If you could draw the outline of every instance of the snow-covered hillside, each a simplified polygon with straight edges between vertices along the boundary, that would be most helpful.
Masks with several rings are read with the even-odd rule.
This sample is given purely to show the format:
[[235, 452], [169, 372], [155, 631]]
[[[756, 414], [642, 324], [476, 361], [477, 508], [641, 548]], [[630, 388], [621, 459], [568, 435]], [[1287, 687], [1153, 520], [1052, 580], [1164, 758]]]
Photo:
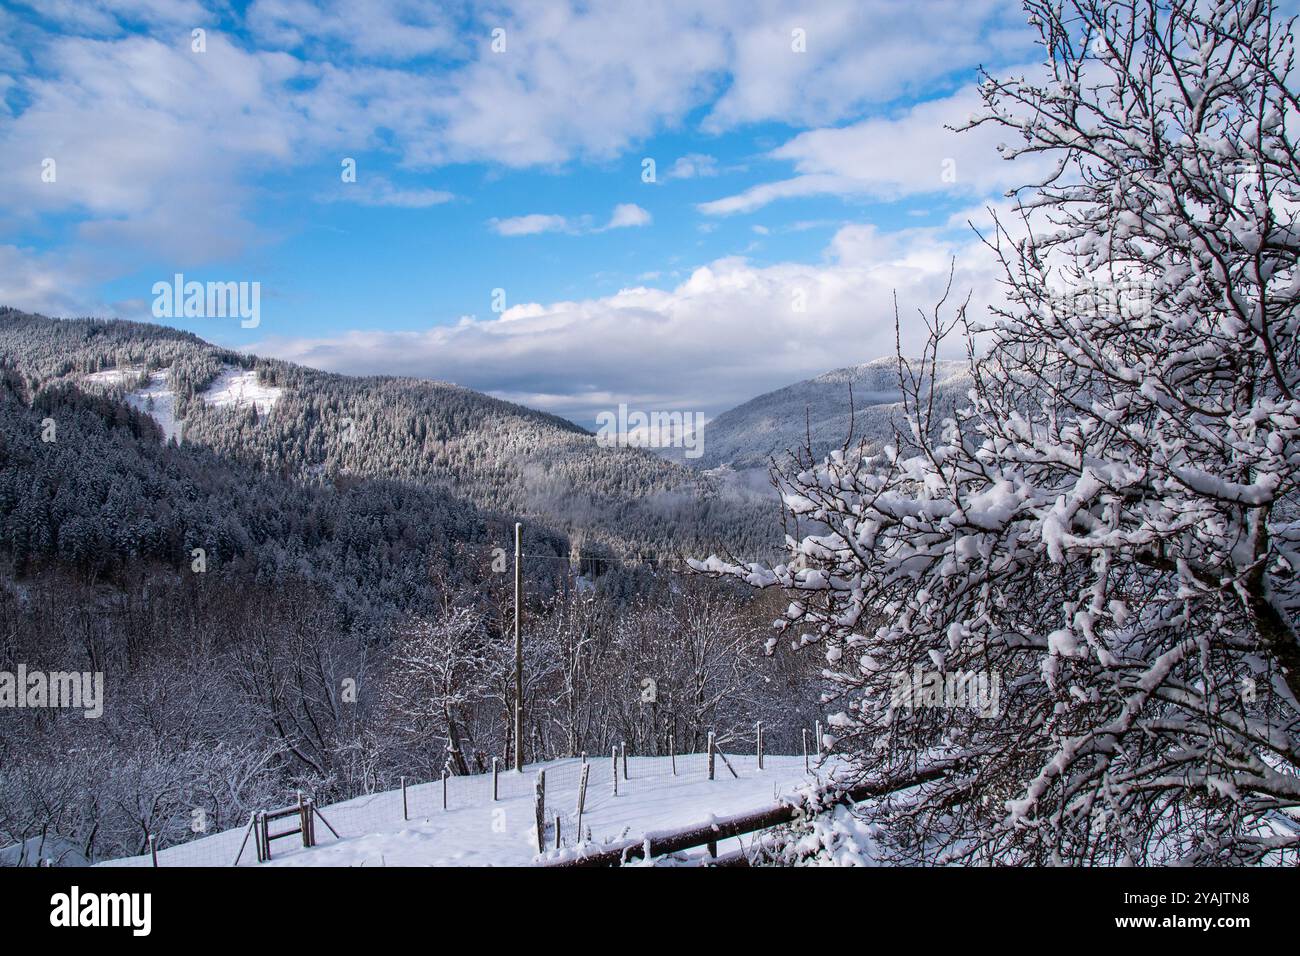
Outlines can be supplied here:
[[163, 430], [164, 440], [180, 439], [182, 435], [182, 424], [177, 418], [175, 412], [175, 396], [167, 381], [167, 370], [159, 370], [149, 373], [147, 384], [132, 389], [131, 385], [143, 377], [145, 370], [141, 368], [111, 369], [86, 375], [83, 382], [93, 385], [121, 387], [126, 389], [126, 400], [128, 404], [152, 417]]
[[267, 386], [258, 384], [256, 371], [227, 366], [217, 378], [200, 395], [205, 404], [215, 407], [255, 407], [259, 414], [264, 414], [272, 409], [281, 396], [283, 390], [274, 386]]
[[[771, 457], [802, 446], [807, 435], [811, 434], [814, 451], [819, 457], [842, 444], [852, 427], [855, 440], [866, 438], [872, 444], [888, 441], [903, 418], [896, 359], [888, 357], [860, 365], [839, 369], [756, 397], [708, 422], [704, 428], [703, 455], [686, 463], [711, 470], [725, 465], [739, 472], [756, 468], [765, 470]], [[963, 398], [970, 381], [966, 362], [942, 361], [937, 368], [937, 398], [950, 404]]]
[[[184, 423], [177, 418], [175, 408], [175, 395], [168, 382], [168, 369], [150, 371], [147, 384], [138, 385], [146, 370], [139, 366], [104, 370], [83, 376], [81, 382], [93, 386], [125, 388], [127, 403], [153, 418], [163, 430], [165, 440], [182, 438]], [[275, 406], [284, 392], [280, 387], [259, 385], [256, 372], [227, 364], [218, 375], [198, 396], [206, 405], [219, 408], [256, 408], [259, 415], [266, 414]]]
[[[523, 774], [500, 772], [500, 800], [493, 802], [491, 774], [452, 778], [448, 781], [449, 809], [442, 808], [443, 784], [438, 781], [408, 787], [409, 820], [403, 821], [401, 790], [376, 794], [321, 808], [322, 815], [343, 839], [336, 839], [322, 822], [316, 824], [317, 847], [305, 849], [296, 836], [273, 842], [271, 866], [371, 866], [528, 865], [537, 861], [534, 789], [538, 769], [546, 770], [547, 851], [554, 855], [554, 817], [561, 816], [561, 844], [569, 851], [579, 843], [575, 811], [582, 761], [575, 758], [528, 766]], [[714, 780], [708, 780], [705, 755], [677, 756], [674, 776], [670, 757], [628, 757], [628, 778], [619, 780], [619, 795], [613, 795], [611, 758], [591, 759], [582, 834], [589, 847], [767, 807], [814, 781], [804, 770], [803, 757], [768, 756], [760, 772], [753, 756], [728, 756], [739, 777], [735, 779], [719, 759]], [[160, 866], [230, 866], [239, 852], [245, 829], [241, 827], [158, 852]], [[149, 866], [148, 855], [107, 862], [106, 866]], [[751, 836], [720, 842], [719, 853], [750, 844]], [[251, 838], [243, 852], [240, 866], [258, 866]], [[279, 830], [292, 829], [292, 821], [272, 825]]]

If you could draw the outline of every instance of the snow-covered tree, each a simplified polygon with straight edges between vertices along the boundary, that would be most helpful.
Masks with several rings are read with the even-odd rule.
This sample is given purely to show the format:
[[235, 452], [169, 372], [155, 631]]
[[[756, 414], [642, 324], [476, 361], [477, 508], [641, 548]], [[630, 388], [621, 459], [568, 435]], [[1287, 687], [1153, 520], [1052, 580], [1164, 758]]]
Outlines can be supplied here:
[[[1047, 0], [1025, 4], [1046, 53], [1042, 75], [983, 79], [984, 110], [970, 123], [1008, 131], [1003, 155], [1051, 162], [1049, 176], [1017, 192], [1017, 215], [1002, 218], [985, 240], [1004, 267], [1006, 301], [987, 322], [970, 321], [974, 386], [957, 419], [931, 423], [924, 382], [940, 338], [966, 319], [965, 308], [935, 310], [925, 362], [902, 364], [912, 432], [876, 455], [846, 449], [818, 462], [807, 456], [779, 476], [794, 525], [791, 562], [769, 568], [710, 559], [696, 568], [793, 592], [781, 632], [822, 648], [844, 704], [829, 733], [861, 777], [896, 783], [899, 795], [880, 806], [895, 852], [906, 859], [1017, 862], [1251, 862], [1300, 848], [1300, 824], [1287, 815], [1300, 805], [1300, 648], [1297, 644], [1300, 441], [1299, 105], [1293, 90], [1294, 24], [1279, 20], [1268, 1]], [[984, 680], [982, 708], [961, 693], [965, 678]]]
[[386, 690], [388, 708], [394, 719], [395, 730], [411, 743], [437, 741], [445, 745], [448, 764], [458, 776], [471, 772], [464, 751], [473, 744], [466, 736], [467, 711], [488, 692], [493, 657], [481, 614], [464, 607], [451, 608], [437, 621], [414, 619], [402, 634], [402, 644], [394, 654], [392, 672]]

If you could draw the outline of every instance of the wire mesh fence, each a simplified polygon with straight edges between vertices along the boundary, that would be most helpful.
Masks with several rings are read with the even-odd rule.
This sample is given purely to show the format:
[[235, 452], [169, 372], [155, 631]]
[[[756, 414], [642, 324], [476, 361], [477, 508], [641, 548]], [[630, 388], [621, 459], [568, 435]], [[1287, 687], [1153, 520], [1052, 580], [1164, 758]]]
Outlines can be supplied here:
[[[306, 826], [301, 815], [289, 813], [263, 827], [257, 814], [243, 827], [114, 862], [109, 865], [160, 866], [256, 866], [263, 857], [273, 863], [300, 854], [310, 845], [322, 846], [446, 820], [461, 811], [510, 806], [514, 822], [528, 816], [532, 852], [626, 837], [633, 821], [624, 826], [626, 813], [672, 800], [667, 791], [707, 781], [749, 778], [772, 771], [775, 797], [778, 781], [791, 784], [818, 772], [818, 758], [811, 733], [797, 735], [814, 749], [808, 754], [770, 755], [759, 749], [759, 728], [748, 734], [734, 734], [707, 743], [702, 753], [638, 755], [621, 746], [601, 754], [587, 754], [525, 766], [521, 773], [497, 760], [487, 772], [462, 775], [447, 774], [432, 780], [402, 779], [400, 787], [324, 806], [311, 805]], [[312, 800], [309, 795], [296, 794], [286, 802], [287, 809]]]

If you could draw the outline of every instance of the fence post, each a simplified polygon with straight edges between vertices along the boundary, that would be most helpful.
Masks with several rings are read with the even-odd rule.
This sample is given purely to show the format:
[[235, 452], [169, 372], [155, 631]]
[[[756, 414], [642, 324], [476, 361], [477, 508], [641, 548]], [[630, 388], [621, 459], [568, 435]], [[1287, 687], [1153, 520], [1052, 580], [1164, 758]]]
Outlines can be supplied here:
[[764, 770], [764, 754], [763, 725], [761, 720], [756, 722], [756, 743], [757, 765], [759, 770]]
[[409, 813], [406, 777], [402, 776], [400, 779], [401, 783], [403, 812], [403, 820], [409, 820]]
[[675, 742], [675, 736], [670, 736], [669, 741], [670, 756], [672, 775], [676, 776], [677, 770], [676, 765]]
[[535, 811], [537, 834], [538, 853], [544, 852], [545, 846], [545, 769], [540, 769], [537, 775], [535, 789]]
[[617, 751], [617, 747], [613, 747], [611, 753], [612, 775], [612, 781], [613, 787], [612, 792], [614, 797], [618, 795], [618, 774]]
[[149, 848], [153, 867], [158, 867], [157, 851], [155, 838], [153, 834], [150, 834], [148, 838]]
[[448, 781], [450, 774], [449, 768], [445, 767], [444, 768], [442, 779], [443, 787], [443, 806], [444, 812], [448, 807]]
[[555, 849], [559, 851], [562, 847], [561, 830], [561, 816], [557, 813], [554, 818], [555, 834]]
[[823, 746], [822, 741], [823, 736], [822, 729], [822, 722], [817, 719], [816, 724], [815, 738], [816, 752], [819, 757], [822, 755], [822, 750]]
[[585, 806], [585, 797], [587, 788], [590, 765], [583, 762], [578, 792], [576, 817], [577, 821], [577, 843], [581, 845], [582, 839], [582, 819]]
[[714, 757], [715, 745], [714, 741], [715, 737], [714, 732], [710, 731], [708, 735], [707, 746], [707, 757], [708, 779], [713, 781], [715, 773], [715, 761]]
[[313, 800], [309, 798], [300, 806], [300, 828], [302, 832], [303, 844], [305, 848], [311, 848], [315, 846], [313, 811]]
[[620, 745], [623, 773], [623, 779], [628, 780], [627, 753], [625, 740]]
[[498, 758], [494, 756], [492, 762], [492, 774], [493, 796], [493, 801], [499, 800], [499, 762]]
[[810, 773], [809, 751], [808, 742], [808, 728], [802, 728], [801, 732], [804, 762], [805, 768], [805, 773]]

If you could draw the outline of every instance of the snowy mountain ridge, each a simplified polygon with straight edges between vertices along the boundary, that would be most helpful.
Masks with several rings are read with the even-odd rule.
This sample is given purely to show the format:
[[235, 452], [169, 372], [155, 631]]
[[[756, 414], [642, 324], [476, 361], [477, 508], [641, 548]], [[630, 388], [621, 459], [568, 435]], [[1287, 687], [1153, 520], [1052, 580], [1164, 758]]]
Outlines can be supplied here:
[[[891, 356], [835, 370], [762, 394], [716, 417], [705, 426], [703, 455], [688, 463], [707, 470], [728, 466], [736, 471], [767, 467], [770, 460], [802, 446], [810, 435], [815, 456], [820, 457], [842, 444], [851, 431], [854, 441], [864, 439], [872, 446], [888, 441], [904, 419], [897, 358]], [[940, 360], [936, 366], [935, 394], [941, 408], [946, 404], [955, 408], [964, 398], [971, 379], [966, 361]], [[914, 368], [920, 363], [909, 359]]]

